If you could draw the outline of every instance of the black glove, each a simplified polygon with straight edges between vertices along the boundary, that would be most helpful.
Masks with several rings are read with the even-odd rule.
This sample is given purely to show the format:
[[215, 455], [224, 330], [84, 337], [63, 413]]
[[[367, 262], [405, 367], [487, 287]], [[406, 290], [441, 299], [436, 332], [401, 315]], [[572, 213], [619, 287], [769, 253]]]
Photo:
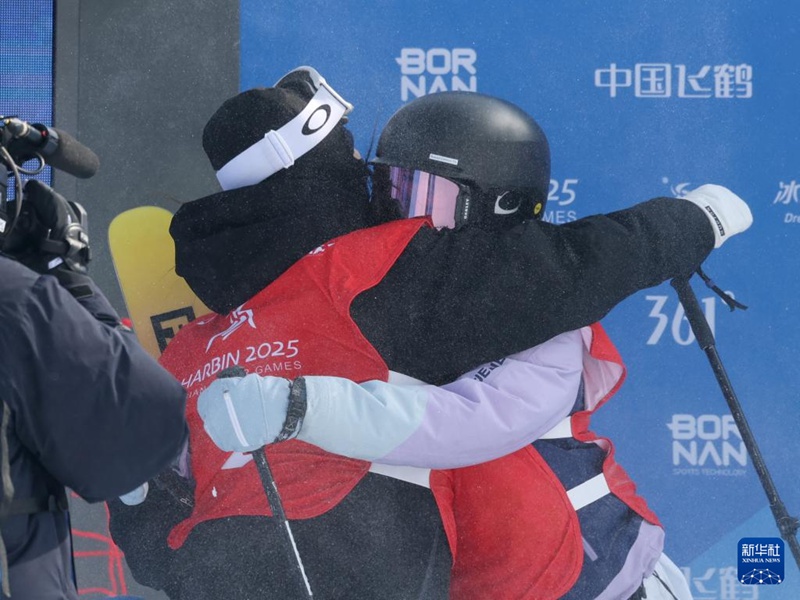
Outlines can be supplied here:
[[6, 239], [3, 250], [33, 270], [43, 274], [51, 274], [57, 277], [60, 283], [78, 299], [92, 295], [91, 281], [86, 274], [90, 257], [89, 240], [86, 228], [86, 213], [78, 203], [70, 202], [51, 188], [38, 180], [30, 180], [25, 184], [20, 215]]

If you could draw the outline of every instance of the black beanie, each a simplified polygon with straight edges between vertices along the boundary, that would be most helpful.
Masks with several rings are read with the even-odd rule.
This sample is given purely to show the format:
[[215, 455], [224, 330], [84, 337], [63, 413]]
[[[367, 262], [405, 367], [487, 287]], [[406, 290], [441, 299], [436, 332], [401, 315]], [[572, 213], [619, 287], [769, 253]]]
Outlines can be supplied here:
[[[203, 132], [203, 147], [214, 170], [218, 170], [239, 154], [263, 138], [267, 132], [278, 129], [287, 123], [305, 108], [307, 101], [295, 92], [280, 87], [270, 88], [254, 88], [240, 93], [224, 102], [207, 123]], [[341, 172], [343, 167], [349, 170], [355, 160], [353, 156], [354, 147], [352, 137], [341, 121], [320, 143], [298, 159], [295, 164], [286, 171], [299, 178], [310, 176], [320, 177]]]

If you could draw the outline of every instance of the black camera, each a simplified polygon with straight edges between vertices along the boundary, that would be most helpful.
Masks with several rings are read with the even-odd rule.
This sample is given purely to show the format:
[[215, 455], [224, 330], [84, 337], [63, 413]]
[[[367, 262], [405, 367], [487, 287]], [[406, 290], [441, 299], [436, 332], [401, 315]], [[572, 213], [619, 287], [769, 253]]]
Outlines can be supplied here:
[[[15, 117], [0, 117], [0, 161], [7, 169], [7, 178], [0, 178], [0, 251], [42, 273], [52, 270], [64, 263], [71, 271], [85, 273], [90, 257], [87, 213], [78, 202], [68, 201], [50, 187], [35, 179], [29, 179], [23, 184], [22, 176], [35, 176], [48, 165], [80, 177], [88, 177], [94, 174], [99, 163], [96, 155], [63, 132], [40, 124], [32, 124]], [[37, 161], [33, 167], [26, 168], [25, 164], [33, 160]], [[14, 194], [9, 194], [9, 187], [12, 181]]]

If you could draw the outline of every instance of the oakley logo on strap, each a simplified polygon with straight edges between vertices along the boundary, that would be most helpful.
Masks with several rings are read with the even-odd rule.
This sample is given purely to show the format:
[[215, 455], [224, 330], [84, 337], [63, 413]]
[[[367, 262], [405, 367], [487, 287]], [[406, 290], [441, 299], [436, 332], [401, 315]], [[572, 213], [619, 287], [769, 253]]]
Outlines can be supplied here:
[[[302, 134], [307, 136], [315, 133], [325, 126], [331, 115], [331, 107], [327, 104], [322, 104], [311, 114], [304, 124], [301, 131]], [[319, 116], [321, 116], [321, 122]], [[312, 122], [316, 122], [313, 125]]]

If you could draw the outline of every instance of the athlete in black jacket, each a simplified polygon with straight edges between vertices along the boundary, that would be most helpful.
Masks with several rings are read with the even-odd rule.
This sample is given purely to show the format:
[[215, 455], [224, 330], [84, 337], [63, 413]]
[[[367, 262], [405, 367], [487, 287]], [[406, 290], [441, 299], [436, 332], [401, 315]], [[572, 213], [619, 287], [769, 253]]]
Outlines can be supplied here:
[[[522, 219], [504, 235], [467, 224], [453, 230], [421, 229], [382, 281], [356, 298], [350, 313], [367, 340], [377, 348], [390, 369], [433, 383], [444, 383], [480, 364], [534, 346], [559, 333], [594, 323], [628, 295], [677, 276], [689, 276], [715, 246], [715, 234], [704, 211], [690, 203], [662, 197], [613, 214], [593, 216], [562, 226]], [[374, 205], [369, 204], [365, 163], [353, 156], [353, 141], [341, 123], [293, 165], [249, 186], [235, 187], [182, 206], [170, 227], [176, 243], [176, 269], [208, 307], [224, 315], [273, 282], [295, 261], [333, 238], [376, 223]], [[341, 504], [318, 518], [291, 522], [309, 578], [322, 584], [313, 589], [319, 598], [446, 598], [450, 558], [435, 503], [427, 489], [370, 472]], [[286, 577], [295, 569], [280, 546], [281, 526], [274, 518], [234, 517], [198, 524], [182, 548], [174, 553], [165, 546], [166, 534], [189, 510], [157, 488], [142, 505], [130, 508], [111, 502], [111, 530], [139, 582], [166, 590], [171, 598], [263, 597], [294, 598], [294, 583]], [[204, 148], [217, 171], [273, 130], [277, 130], [305, 109], [309, 97], [288, 86], [247, 91], [224, 103], [204, 130]], [[368, 589], [347, 588], [355, 577]]]
[[[107, 500], [128, 493], [173, 462], [186, 440], [185, 394], [180, 385], [141, 348], [131, 331], [121, 326], [117, 314], [89, 277], [71, 270], [63, 261], [52, 271], [46, 265], [58, 256], [18, 247], [18, 258], [52, 274], [39, 274], [7, 255], [0, 255], [0, 400], [2, 404], [0, 467], [2, 490], [0, 509], [2, 538], [0, 558], [4, 590], [14, 600], [76, 600], [65, 485], [90, 502]], [[64, 217], [69, 209], [64, 199], [36, 180], [26, 184], [26, 199], [57, 242], [63, 240]]]

